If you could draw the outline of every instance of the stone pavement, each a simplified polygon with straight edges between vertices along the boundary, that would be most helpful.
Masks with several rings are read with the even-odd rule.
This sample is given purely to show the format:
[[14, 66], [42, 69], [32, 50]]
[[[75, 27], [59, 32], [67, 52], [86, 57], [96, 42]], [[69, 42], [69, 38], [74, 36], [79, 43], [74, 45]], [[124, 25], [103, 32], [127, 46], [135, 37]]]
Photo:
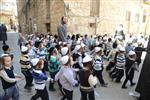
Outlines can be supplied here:
[[[129, 92], [135, 91], [134, 90], [135, 87], [128, 87], [130, 88], [123, 90], [125, 89], [121, 89], [121, 83], [116, 83], [112, 82], [110, 78], [109, 78], [107, 73], [104, 69], [104, 78], [107, 83], [108, 81], [108, 86], [106, 89], [105, 87], [101, 87], [99, 83], [97, 87], [95, 90], [96, 92], [95, 91], [96, 96], [96, 100], [137, 100], [133, 97], [129, 96]], [[11, 52], [14, 54], [14, 58], [13, 63], [15, 69], [15, 73], [20, 74], [21, 74], [19, 63], [20, 52], [18, 44], [17, 46], [18, 33], [17, 33], [12, 32], [8, 33], [8, 39], [7, 43], [10, 47], [11, 48]], [[28, 91], [23, 88], [25, 83], [24, 79], [23, 81], [19, 82], [18, 84], [20, 92], [20, 100], [30, 100], [31, 96], [35, 93], [34, 87], [31, 91]], [[57, 90], [56, 92], [49, 92], [49, 95], [51, 99], [49, 100], [60, 100], [61, 96], [62, 97], [58, 89], [57, 83], [55, 86]], [[80, 92], [78, 87], [74, 89], [73, 100], [80, 100]], [[137, 82], [138, 78], [138, 74], [136, 71], [134, 81]], [[4, 93], [3, 92], [3, 90], [0, 82], [0, 94]], [[1, 49], [2, 45], [2, 42], [0, 42], [0, 47]], [[0, 53], [2, 50], [0, 49]], [[48, 72], [47, 75], [49, 76]], [[48, 86], [48, 83], [47, 84]]]

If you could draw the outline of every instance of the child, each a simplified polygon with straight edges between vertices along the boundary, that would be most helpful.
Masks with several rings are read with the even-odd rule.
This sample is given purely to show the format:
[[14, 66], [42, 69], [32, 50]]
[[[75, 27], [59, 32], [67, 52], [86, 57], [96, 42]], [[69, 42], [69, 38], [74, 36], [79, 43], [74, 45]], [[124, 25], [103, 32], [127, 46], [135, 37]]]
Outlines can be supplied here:
[[126, 61], [125, 54], [125, 48], [124, 47], [120, 47], [119, 50], [116, 60], [116, 73], [112, 76], [112, 80], [114, 78], [116, 78], [116, 82], [119, 83], [124, 75], [124, 70]]
[[128, 88], [126, 86], [126, 84], [128, 81], [129, 80], [131, 84], [132, 87], [133, 85], [134, 87], [135, 83], [133, 83], [134, 72], [135, 68], [136, 64], [135, 66], [136, 62], [135, 63], [136, 59], [136, 53], [133, 51], [129, 51], [127, 60], [126, 61], [126, 66], [125, 64], [126, 70], [125, 71], [126, 75], [126, 79], [125, 79], [123, 84], [122, 87], [124, 89]]
[[73, 99], [73, 87], [77, 85], [79, 83], [75, 80], [73, 68], [71, 66], [71, 59], [67, 54], [65, 57], [64, 55], [61, 59], [63, 65], [61, 67], [60, 71], [56, 74], [55, 79], [56, 82], [59, 78], [59, 80], [62, 86], [64, 93], [64, 95], [62, 99], [60, 100], [66, 100], [64, 99], [71, 100]]
[[50, 81], [48, 80], [53, 81], [53, 79], [48, 78], [42, 71], [42, 70], [44, 66], [44, 61], [37, 58], [35, 58], [31, 60], [32, 65], [36, 68], [34, 70], [33, 68], [33, 73], [32, 73], [34, 81], [35, 81], [35, 85], [36, 93], [34, 96], [32, 96], [31, 100], [37, 100], [40, 96], [42, 100], [49, 100], [48, 90], [47, 92], [45, 81]]
[[10, 49], [8, 45], [3, 45], [3, 48], [2, 46], [3, 51], [5, 54], [9, 54], [10, 53]]
[[[49, 54], [48, 57], [49, 63], [48, 67], [50, 74], [51, 78], [53, 78], [54, 80], [55, 76], [59, 70], [60, 69], [59, 64], [60, 66], [60, 61], [59, 63], [57, 56], [56, 58], [57, 54], [56, 48], [52, 47], [48, 50]], [[50, 82], [49, 85], [49, 90], [52, 91], [56, 91], [54, 87], [54, 83], [52, 82]]]
[[106, 81], [104, 81], [102, 73], [104, 68], [103, 67], [103, 63], [102, 52], [103, 52], [102, 48], [98, 47], [95, 47], [95, 51], [94, 64], [94, 73], [97, 77], [100, 83], [103, 87], [107, 87], [107, 83], [104, 82]]
[[29, 58], [28, 53], [28, 48], [24, 46], [22, 46], [21, 49], [21, 56], [20, 61], [21, 71], [25, 77], [26, 81], [26, 85], [24, 87], [25, 89], [29, 89], [34, 85], [32, 83], [33, 79], [32, 75], [30, 71], [31, 71], [31, 67]]
[[[80, 69], [79, 74], [80, 88], [81, 96], [81, 100], [95, 100], [94, 89], [94, 85], [96, 85], [97, 81], [95, 81], [95, 77], [93, 77], [92, 73], [92, 58], [88, 56], [85, 56], [83, 59], [83, 65], [84, 65], [83, 69]], [[92, 75], [92, 78], [89, 77], [91, 77]]]
[[2, 84], [5, 94], [2, 100], [8, 100], [10, 99], [15, 100], [19, 100], [19, 91], [16, 83], [18, 83], [16, 82], [22, 80], [22, 79], [21, 77], [14, 74], [12, 65], [10, 64], [12, 64], [12, 60], [10, 55], [8, 54], [2, 54], [1, 57], [1, 63], [0, 61], [1, 65], [0, 72], [0, 77], [2, 81]]
[[13, 59], [13, 54], [10, 53], [10, 49], [8, 45], [3, 45], [2, 49], [5, 55], [6, 54], [10, 54], [11, 58]]
[[111, 71], [111, 70], [115, 65], [116, 61], [115, 63], [115, 58], [117, 54], [117, 43], [114, 42], [112, 46], [113, 48], [114, 49], [110, 50], [110, 52], [108, 56], [108, 58], [110, 61], [107, 67], [106, 68], [107, 71]]

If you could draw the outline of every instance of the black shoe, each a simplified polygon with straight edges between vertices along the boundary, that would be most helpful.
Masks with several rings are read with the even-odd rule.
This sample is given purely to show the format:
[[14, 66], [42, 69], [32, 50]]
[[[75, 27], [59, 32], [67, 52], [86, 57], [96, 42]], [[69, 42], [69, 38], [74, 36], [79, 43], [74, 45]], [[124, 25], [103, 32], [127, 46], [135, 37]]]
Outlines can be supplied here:
[[34, 84], [31, 84], [30, 87], [34, 86]]
[[54, 88], [48, 90], [51, 91], [53, 92], [57, 90]]
[[120, 79], [119, 81], [117, 80], [116, 80], [116, 83], [121, 83]]
[[122, 89], [127, 89], [127, 87], [126, 86], [122, 86]]
[[132, 83], [131, 86], [137, 85], [136, 84], [136, 83]]
[[31, 87], [27, 86], [25, 86], [24, 89], [31, 90]]
[[101, 84], [102, 87], [107, 87], [108, 83], [103, 83], [105, 84]]

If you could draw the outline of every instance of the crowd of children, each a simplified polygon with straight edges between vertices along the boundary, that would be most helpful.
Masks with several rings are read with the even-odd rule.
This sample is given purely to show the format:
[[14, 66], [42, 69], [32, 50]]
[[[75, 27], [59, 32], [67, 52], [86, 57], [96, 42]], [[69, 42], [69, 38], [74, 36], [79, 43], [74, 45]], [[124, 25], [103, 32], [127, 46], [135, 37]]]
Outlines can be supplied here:
[[[145, 48], [140, 40], [146, 40], [141, 35], [140, 39], [134, 38], [130, 36], [130, 41], [127, 40], [123, 41], [112, 38], [107, 35], [101, 36], [93, 36], [92, 35], [90, 39], [87, 34], [84, 37], [79, 34], [70, 36], [67, 37], [68, 41], [66, 42], [58, 41], [57, 35], [53, 36], [48, 34], [46, 35], [40, 34], [36, 35], [26, 35], [26, 41], [19, 44], [21, 49], [20, 65], [22, 74], [24, 75], [24, 79], [20, 76], [14, 74], [13, 69], [12, 63], [13, 55], [9, 51], [9, 45], [3, 45], [4, 54], [1, 55], [0, 77], [2, 81], [3, 88], [6, 94], [3, 96], [3, 100], [8, 100], [10, 97], [13, 100], [19, 100], [19, 93], [18, 88], [16, 84], [19, 80], [25, 79], [26, 83], [24, 87], [26, 89], [31, 89], [33, 85], [36, 90], [36, 94], [30, 98], [33, 100], [37, 100], [38, 98], [42, 98], [42, 100], [49, 100], [49, 96], [46, 85], [46, 81], [49, 81], [49, 91], [56, 91], [55, 86], [56, 81], [59, 86], [61, 93], [62, 91], [63, 96], [61, 100], [73, 100], [73, 93], [74, 87], [80, 87], [81, 96], [81, 100], [95, 100], [94, 88], [96, 88], [97, 80], [98, 79], [102, 87], [107, 87], [108, 85], [103, 76], [103, 70], [106, 68], [111, 79], [117, 81], [115, 82], [120, 83], [125, 71], [125, 75], [126, 77], [123, 83], [122, 87], [123, 89], [127, 88], [126, 85], [129, 79], [132, 87], [136, 84], [133, 81], [134, 73], [135, 69], [138, 69], [138, 67], [141, 62], [141, 55]], [[46, 71], [50, 72], [50, 77], [46, 76]], [[105, 61], [109, 62], [107, 66], [103, 66]], [[34, 79], [34, 84], [32, 83]]]

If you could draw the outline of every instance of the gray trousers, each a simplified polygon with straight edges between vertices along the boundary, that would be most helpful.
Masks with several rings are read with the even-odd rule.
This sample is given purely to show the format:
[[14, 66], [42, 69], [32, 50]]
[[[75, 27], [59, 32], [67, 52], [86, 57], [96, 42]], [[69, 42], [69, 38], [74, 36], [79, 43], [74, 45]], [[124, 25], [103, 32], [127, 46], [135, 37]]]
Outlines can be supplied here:
[[4, 93], [5, 93], [3, 97], [3, 100], [9, 100], [10, 99], [15, 100], [19, 100], [19, 90], [17, 85], [15, 85], [7, 89], [4, 89]]

